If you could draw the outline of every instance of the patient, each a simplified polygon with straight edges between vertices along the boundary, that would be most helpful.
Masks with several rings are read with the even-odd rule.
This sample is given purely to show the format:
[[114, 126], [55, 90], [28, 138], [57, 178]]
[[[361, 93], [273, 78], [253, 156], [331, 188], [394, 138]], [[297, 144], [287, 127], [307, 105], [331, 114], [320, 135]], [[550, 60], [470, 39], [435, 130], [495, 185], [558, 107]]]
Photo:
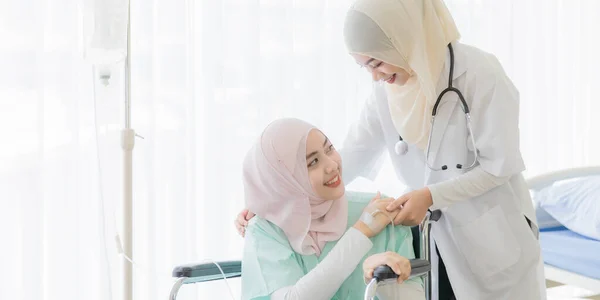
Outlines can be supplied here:
[[378, 266], [388, 264], [399, 276], [399, 284], [384, 285], [378, 289], [379, 299], [425, 299], [421, 279], [406, 280], [410, 272], [409, 258], [414, 258], [410, 228], [398, 226], [394, 228], [395, 245], [389, 237], [391, 226], [387, 226], [397, 212], [375, 214], [371, 222], [358, 220], [363, 212], [372, 212], [378, 209], [385, 212], [385, 207], [394, 199], [390, 198], [383, 199], [377, 194], [346, 193], [342, 178], [341, 158], [326, 136], [313, 126], [299, 119], [279, 119], [269, 125], [245, 158], [243, 167], [246, 207], [257, 215], [248, 222], [245, 234], [245, 244], [242, 267], [242, 299], [292, 299], [305, 300], [328, 299], [364, 299], [365, 281], [371, 278], [373, 270]]

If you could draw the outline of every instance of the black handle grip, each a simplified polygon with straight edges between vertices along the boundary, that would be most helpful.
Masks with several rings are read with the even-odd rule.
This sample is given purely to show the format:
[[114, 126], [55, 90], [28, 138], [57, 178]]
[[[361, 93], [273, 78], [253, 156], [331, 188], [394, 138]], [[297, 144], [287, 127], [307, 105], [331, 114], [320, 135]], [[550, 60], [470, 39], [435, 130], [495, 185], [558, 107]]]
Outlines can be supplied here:
[[[411, 259], [410, 261], [411, 269], [411, 273], [409, 277], [416, 277], [421, 276], [425, 274], [430, 271], [431, 267], [430, 263], [428, 261], [420, 259]], [[377, 279], [378, 282], [387, 280], [392, 279], [397, 280], [398, 276], [388, 265], [378, 266], [375, 270], [373, 278]]]
[[377, 279], [378, 282], [387, 280], [388, 279], [395, 279], [399, 276], [387, 265], [383, 265], [378, 267], [374, 270], [374, 273], [373, 278]]

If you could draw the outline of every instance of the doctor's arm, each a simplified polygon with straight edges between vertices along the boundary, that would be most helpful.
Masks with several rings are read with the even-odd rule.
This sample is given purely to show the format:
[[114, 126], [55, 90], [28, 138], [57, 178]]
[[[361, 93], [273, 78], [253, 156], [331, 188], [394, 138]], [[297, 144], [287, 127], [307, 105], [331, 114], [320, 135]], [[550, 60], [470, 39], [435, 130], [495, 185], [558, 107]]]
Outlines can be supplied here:
[[342, 158], [343, 172], [344, 182], [348, 184], [360, 176], [373, 180], [376, 176], [380, 168], [382, 154], [385, 149], [385, 140], [378, 111], [377, 104], [378, 91], [374, 85], [372, 95], [366, 100], [358, 120], [351, 125], [342, 147], [339, 151]]
[[397, 199], [394, 203], [388, 206], [388, 210], [397, 208], [402, 204], [402, 211], [394, 218], [394, 223], [410, 226], [418, 225], [425, 216], [428, 208], [434, 209], [439, 209], [447, 207], [455, 203], [479, 196], [494, 188], [506, 183], [510, 178], [510, 176], [495, 176], [485, 171], [480, 165], [459, 176], [434, 184], [429, 185], [419, 190], [413, 191], [406, 194]]
[[429, 185], [428, 187], [430, 191], [433, 203], [432, 208], [437, 209], [447, 207], [455, 203], [479, 196], [494, 188], [504, 184], [510, 179], [510, 176], [495, 176], [485, 171], [480, 165], [457, 177], [435, 184]]

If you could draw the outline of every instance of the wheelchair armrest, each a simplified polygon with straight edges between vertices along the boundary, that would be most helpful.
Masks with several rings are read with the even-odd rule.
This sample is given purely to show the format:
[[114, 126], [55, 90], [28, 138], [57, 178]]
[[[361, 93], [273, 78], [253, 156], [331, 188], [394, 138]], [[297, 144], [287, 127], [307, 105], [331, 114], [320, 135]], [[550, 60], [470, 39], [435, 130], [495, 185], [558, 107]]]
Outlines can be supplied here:
[[[184, 282], [185, 284], [189, 283], [204, 282], [216, 280], [220, 280], [226, 278], [232, 278], [241, 277], [241, 268], [242, 266], [241, 261], [221, 261], [217, 262], [194, 264], [189, 264], [177, 266], [173, 269], [172, 276], [178, 278], [187, 278]], [[217, 267], [220, 266], [221, 270]]]

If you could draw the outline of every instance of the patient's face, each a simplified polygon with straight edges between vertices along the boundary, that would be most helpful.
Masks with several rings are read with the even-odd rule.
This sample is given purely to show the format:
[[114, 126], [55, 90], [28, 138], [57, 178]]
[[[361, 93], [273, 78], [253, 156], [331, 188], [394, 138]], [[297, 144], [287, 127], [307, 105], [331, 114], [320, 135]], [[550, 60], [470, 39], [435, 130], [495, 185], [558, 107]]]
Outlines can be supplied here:
[[319, 130], [313, 129], [308, 135], [306, 147], [307, 152], [306, 162], [308, 170], [308, 176], [314, 191], [318, 196], [324, 199], [331, 200], [337, 199], [343, 196], [345, 189], [341, 173], [341, 157], [331, 143]]

